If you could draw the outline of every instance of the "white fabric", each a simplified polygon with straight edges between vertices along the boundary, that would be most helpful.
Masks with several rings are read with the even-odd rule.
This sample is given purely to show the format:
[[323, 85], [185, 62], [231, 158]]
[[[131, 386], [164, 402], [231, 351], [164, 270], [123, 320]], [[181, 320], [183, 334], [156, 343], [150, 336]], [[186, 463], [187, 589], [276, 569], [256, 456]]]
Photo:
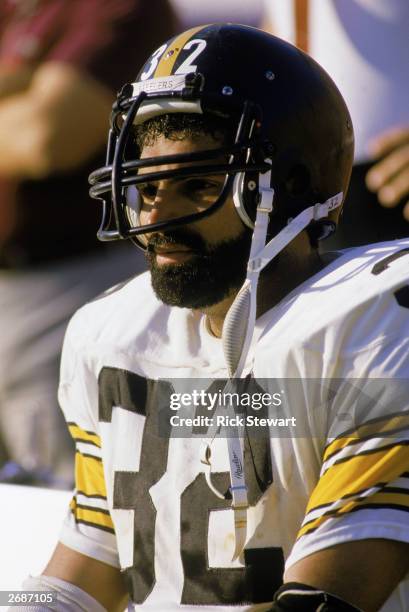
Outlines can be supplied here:
[[37, 577], [28, 577], [22, 585], [22, 589], [26, 591], [40, 591], [51, 592], [56, 595], [58, 601], [46, 605], [42, 604], [31, 606], [14, 606], [8, 610], [12, 612], [47, 612], [51, 611], [60, 612], [106, 612], [105, 608], [91, 596], [83, 590], [68, 582], [54, 577], [41, 575]]
[[[281, 395], [285, 400], [281, 409], [300, 422], [301, 434], [283, 437], [272, 433], [267, 442], [272, 464], [273, 482], [249, 510], [246, 548], [282, 547], [287, 563], [334, 544], [371, 537], [397, 539], [409, 543], [408, 512], [400, 511], [398, 520], [388, 509], [378, 509], [363, 531], [359, 522], [341, 520], [298, 540], [293, 557], [291, 552], [310, 496], [319, 481], [324, 448], [353, 417], [350, 398], [344, 389], [333, 398], [329, 392], [325, 394], [306, 383], [315, 379], [341, 380], [347, 389], [352, 379], [409, 379], [409, 309], [399, 306], [394, 293], [409, 282], [408, 255], [399, 256], [380, 274], [373, 274], [374, 265], [400, 250], [409, 248], [409, 240], [351, 249], [294, 291], [256, 321], [253, 358], [246, 362], [244, 374], [252, 367], [256, 380], [279, 381]], [[109, 367], [112, 372], [132, 372], [142, 378], [171, 380], [175, 392], [186, 389], [185, 379], [203, 378], [207, 389], [207, 379], [227, 377], [221, 342], [208, 334], [204, 317], [185, 309], [170, 309], [155, 298], [146, 273], [103, 299], [83, 307], [70, 323], [63, 356], [59, 397], [67, 420], [101, 436], [108, 504], [117, 536], [94, 529], [91, 543], [89, 527], [71, 520], [64, 527], [64, 543], [88, 555], [103, 560], [108, 546], [124, 570], [133, 562], [133, 532], [146, 518], [138, 511], [138, 500], [129, 508], [120, 508], [114, 501], [117, 472], [138, 474], [147, 467], [141, 466], [143, 432], [149, 418], [130, 409], [124, 388], [120, 405], [113, 406], [111, 419], [100, 420], [98, 376]], [[149, 499], [155, 510], [154, 583], [144, 602], [135, 609], [159, 612], [172, 610], [234, 612], [266, 610], [269, 605], [210, 605], [180, 604], [186, 578], [182, 562], [181, 543], [205, 518], [182, 516], [181, 500], [201, 481], [205, 487], [192, 504], [199, 500], [208, 510], [207, 542], [199, 543], [206, 548], [209, 568], [223, 579], [224, 568], [242, 568], [240, 561], [231, 561], [234, 550], [234, 525], [232, 508], [219, 508], [220, 500], [206, 488], [202, 459], [204, 438], [170, 436], [165, 470], [149, 489]], [[225, 439], [215, 438], [211, 445], [212, 479], [217, 474], [230, 472]], [[390, 597], [381, 612], [404, 612], [407, 607], [402, 596], [408, 584], [404, 581]], [[156, 462], [162, 442], [160, 436], [152, 447], [151, 464]], [[399, 398], [399, 409], [408, 411], [408, 397]], [[296, 394], [289, 378], [301, 381]], [[156, 410], [161, 405], [159, 396], [154, 403]], [[176, 414], [190, 414], [181, 408]], [[191, 509], [184, 504], [184, 513]]]
[[[309, 35], [309, 52], [330, 75], [336, 83], [345, 99], [352, 116], [356, 140], [355, 160], [359, 162], [369, 160], [368, 147], [369, 140], [390, 127], [409, 124], [409, 99], [407, 87], [407, 71], [409, 52], [408, 26], [409, 22], [409, 3], [405, 0], [309, 0], [310, 14], [308, 27]], [[294, 0], [264, 0], [265, 10], [271, 22], [274, 34], [295, 44]]]

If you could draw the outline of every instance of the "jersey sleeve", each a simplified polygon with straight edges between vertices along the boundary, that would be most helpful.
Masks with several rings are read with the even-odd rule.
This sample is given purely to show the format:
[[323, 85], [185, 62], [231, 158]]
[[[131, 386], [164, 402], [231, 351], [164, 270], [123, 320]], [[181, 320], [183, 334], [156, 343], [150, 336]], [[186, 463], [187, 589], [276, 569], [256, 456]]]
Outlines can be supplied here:
[[310, 496], [302, 523], [286, 567], [319, 550], [345, 542], [373, 538], [390, 539], [409, 543], [409, 309], [393, 303], [388, 319], [385, 312], [382, 331], [377, 342], [355, 354], [355, 371], [363, 375], [356, 378], [344, 378], [336, 382], [337, 388], [329, 409], [326, 443], [323, 450], [319, 478]]
[[60, 541], [67, 546], [83, 554], [119, 568], [119, 561], [114, 527], [110, 512], [101, 451], [101, 439], [99, 433], [97, 414], [98, 399], [97, 382], [91, 364], [81, 348], [81, 331], [80, 318], [77, 314], [69, 325], [63, 348], [59, 393], [59, 400], [71, 435], [75, 444], [75, 487], [60, 536]]

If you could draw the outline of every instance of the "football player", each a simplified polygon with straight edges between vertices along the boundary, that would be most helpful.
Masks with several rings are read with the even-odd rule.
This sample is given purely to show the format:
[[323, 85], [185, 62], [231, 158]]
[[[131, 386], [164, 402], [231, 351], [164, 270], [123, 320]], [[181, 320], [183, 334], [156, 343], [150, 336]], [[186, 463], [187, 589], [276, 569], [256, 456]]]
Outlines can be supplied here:
[[[106, 166], [90, 175], [91, 195], [104, 200], [101, 240], [129, 239], [145, 250], [151, 271], [113, 289], [77, 312], [67, 331], [61, 370], [60, 401], [76, 446], [76, 489], [57, 549], [42, 576], [27, 579], [24, 589], [52, 591], [58, 598], [57, 610], [121, 610], [129, 597], [129, 609], [164, 611], [366, 611], [403, 612], [409, 605], [409, 427], [408, 382], [409, 314], [409, 241], [371, 245], [320, 259], [316, 243], [334, 231], [348, 185], [353, 155], [353, 130], [345, 103], [329, 76], [310, 57], [279, 39], [247, 26], [221, 24], [196, 27], [163, 44], [146, 62], [135, 82], [123, 87], [113, 108]], [[251, 399], [247, 407], [232, 404], [246, 392]], [[256, 398], [271, 398], [263, 407], [250, 404]], [[232, 426], [216, 427], [224, 413]], [[187, 429], [176, 431], [183, 419]]]

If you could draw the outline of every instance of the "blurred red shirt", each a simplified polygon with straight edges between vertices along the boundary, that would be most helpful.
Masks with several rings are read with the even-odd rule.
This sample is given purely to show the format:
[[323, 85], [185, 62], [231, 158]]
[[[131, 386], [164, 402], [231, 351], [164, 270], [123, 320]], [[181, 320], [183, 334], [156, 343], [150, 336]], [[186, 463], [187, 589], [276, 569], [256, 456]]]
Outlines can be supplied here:
[[[58, 61], [65, 62], [86, 73], [115, 92], [126, 82], [135, 78], [141, 66], [152, 51], [176, 31], [176, 18], [167, 0], [63, 0], [3, 0], [0, 4], [0, 65], [6, 70], [17, 70], [23, 65], [35, 67], [45, 61]], [[87, 178], [91, 171], [104, 163], [104, 151], [100, 151], [95, 157], [77, 169], [52, 175], [42, 180], [26, 180], [18, 184], [0, 176], [0, 267], [9, 268], [32, 266], [38, 263], [72, 256], [101, 246], [95, 237], [101, 212], [97, 203], [89, 198]]]

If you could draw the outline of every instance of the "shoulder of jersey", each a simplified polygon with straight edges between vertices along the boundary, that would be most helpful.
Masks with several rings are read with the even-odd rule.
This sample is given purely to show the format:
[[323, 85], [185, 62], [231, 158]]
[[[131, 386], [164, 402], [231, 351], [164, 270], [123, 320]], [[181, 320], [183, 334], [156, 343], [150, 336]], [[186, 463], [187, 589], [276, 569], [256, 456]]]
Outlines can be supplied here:
[[165, 322], [170, 309], [156, 298], [151, 285], [149, 272], [145, 272], [113, 287], [86, 304], [76, 312], [71, 321], [69, 327], [70, 334], [77, 337], [81, 344], [96, 342], [108, 343], [112, 341], [118, 343], [128, 335], [137, 335], [139, 331], [145, 329], [152, 324], [152, 320]]
[[[358, 300], [383, 290], [387, 291], [395, 285], [408, 280], [409, 276], [409, 238], [400, 240], [378, 243], [347, 249], [338, 253], [339, 257], [335, 259], [319, 273], [310, 279], [306, 284], [324, 289], [330, 288], [335, 289], [339, 287], [339, 291], [349, 291], [352, 286], [360, 285], [364, 292], [357, 296]], [[332, 285], [327, 281], [335, 281], [339, 281], [339, 285]]]
[[[286, 328], [286, 333], [300, 339], [310, 337], [324, 329], [339, 327], [352, 320], [359, 326], [359, 321], [370, 316], [373, 326], [383, 317], [386, 326], [386, 313], [390, 312], [409, 320], [409, 239], [380, 243], [341, 251], [338, 257], [317, 274], [309, 279], [296, 289], [266, 316], [268, 320], [264, 329], [276, 329], [282, 326]], [[393, 327], [392, 314], [388, 326]], [[396, 327], [400, 323], [396, 319]]]

